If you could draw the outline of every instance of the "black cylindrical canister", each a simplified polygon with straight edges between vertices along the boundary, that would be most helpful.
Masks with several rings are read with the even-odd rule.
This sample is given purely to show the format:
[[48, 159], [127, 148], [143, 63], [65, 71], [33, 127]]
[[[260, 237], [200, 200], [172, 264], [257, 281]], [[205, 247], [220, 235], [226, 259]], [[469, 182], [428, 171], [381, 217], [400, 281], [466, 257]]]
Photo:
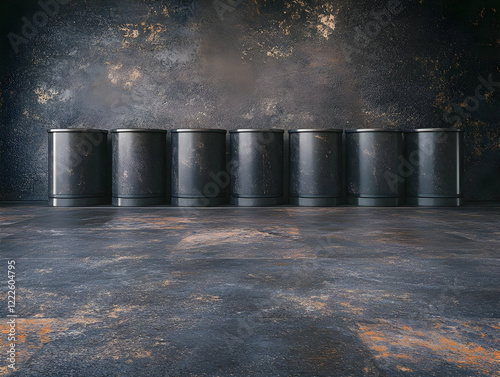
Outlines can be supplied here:
[[48, 169], [49, 181], [48, 205], [53, 206], [89, 206], [109, 203], [110, 198], [107, 181], [109, 174], [108, 170], [107, 141], [107, 131], [92, 129], [49, 129], [48, 134], [49, 165]]
[[166, 139], [167, 131], [163, 130], [143, 129], [116, 129], [111, 131], [112, 143], [112, 204], [119, 206], [143, 206], [164, 204], [166, 199]]
[[328, 129], [298, 129], [289, 131], [289, 157], [290, 181], [289, 185], [290, 195], [290, 203], [302, 206], [334, 206], [339, 204], [341, 200], [342, 190], [342, 130]]
[[400, 164], [404, 160], [403, 151], [403, 134], [401, 130], [389, 129], [360, 129], [346, 131], [347, 166], [347, 197], [348, 203], [363, 206], [396, 206], [402, 204], [402, 197], [404, 189], [404, 167]]
[[279, 204], [283, 203], [283, 130], [271, 129], [238, 129], [230, 131], [231, 159], [231, 204], [242, 206], [266, 206]]
[[405, 132], [405, 162], [408, 171], [405, 184], [406, 203], [410, 205], [431, 206], [461, 206], [464, 202], [463, 185], [464, 177], [463, 130], [448, 128], [436, 128], [434, 129], [418, 129]]
[[229, 184], [230, 174], [225, 162], [226, 144], [226, 130], [216, 129], [177, 129], [171, 131], [172, 139], [172, 204], [180, 206], [214, 206], [224, 204], [226, 199], [226, 189]]

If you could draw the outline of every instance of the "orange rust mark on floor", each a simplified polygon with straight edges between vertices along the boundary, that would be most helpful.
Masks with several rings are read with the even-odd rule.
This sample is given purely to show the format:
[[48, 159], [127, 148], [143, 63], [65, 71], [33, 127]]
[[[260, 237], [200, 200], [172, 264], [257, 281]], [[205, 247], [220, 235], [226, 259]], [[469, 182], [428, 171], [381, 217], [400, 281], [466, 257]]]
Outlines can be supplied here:
[[19, 333], [17, 337], [18, 342], [23, 343], [25, 343], [26, 339], [26, 332], [22, 331], [24, 332]]
[[380, 355], [385, 358], [389, 356], [389, 352], [387, 351], [387, 347], [383, 346], [376, 346], [378, 345], [374, 346], [373, 345], [372, 349], [382, 354]]
[[217, 302], [221, 301], [221, 300], [220, 296], [204, 295], [196, 296], [198, 295], [191, 295], [190, 298], [205, 303], [213, 302]]
[[364, 334], [367, 336], [369, 336], [374, 340], [378, 340], [382, 341], [385, 340], [381, 337], [379, 337], [377, 333], [373, 331], [368, 331]]
[[304, 309], [309, 312], [318, 312], [322, 314], [322, 315], [331, 313], [327, 306], [327, 303], [323, 301], [327, 300], [327, 297], [323, 296], [312, 296], [304, 297], [283, 295], [283, 297], [289, 300], [298, 305]]
[[363, 308], [357, 307], [353, 305], [349, 302], [340, 302], [340, 306], [341, 305], [349, 311], [351, 312], [359, 315], [363, 314], [364, 310]]
[[39, 337], [41, 342], [43, 343], [47, 343], [50, 341], [50, 337], [47, 334], [51, 333], [51, 328], [50, 324], [46, 324], [39, 332]]
[[121, 307], [116, 305], [114, 305], [112, 310], [109, 312], [108, 317], [113, 318], [117, 318], [123, 314], [127, 314], [136, 310], [140, 308], [140, 307], [135, 305], [133, 306], [125, 306]]
[[289, 262], [275, 262], [274, 265], [279, 266], [289, 266], [293, 263]]
[[454, 347], [458, 347], [458, 344], [455, 342], [449, 340], [449, 339], [442, 337], [438, 340], [446, 346], [444, 347], [450, 347], [448, 348]]
[[[17, 357], [16, 358], [18, 366], [31, 357], [37, 349], [41, 348], [45, 344], [51, 342], [50, 334], [56, 331], [63, 331], [69, 328], [65, 320], [51, 318], [37, 319], [30, 319], [16, 318], [16, 325], [15, 329], [16, 333], [16, 341], [15, 339]], [[9, 325], [5, 323], [0, 324], [0, 333], [4, 334], [6, 340], [10, 330]], [[57, 323], [57, 327], [53, 325]]]
[[159, 215], [150, 215], [146, 216], [137, 217], [129, 216], [118, 216], [106, 224], [105, 228], [120, 229], [171, 229], [175, 229], [179, 230], [186, 229], [186, 225], [190, 223], [196, 223], [196, 219], [194, 217], [193, 219], [184, 217], [166, 217]]
[[326, 348], [324, 349], [323, 349], [317, 354], [313, 356], [309, 356], [307, 359], [314, 365], [318, 366], [323, 367], [327, 366], [332, 360], [338, 357], [338, 352], [336, 349]]
[[[488, 375], [497, 375], [498, 363], [500, 356], [500, 351], [497, 351], [497, 336], [489, 335], [485, 328], [493, 329], [497, 326], [490, 324], [484, 325], [459, 323], [451, 325], [435, 324], [428, 325], [425, 321], [424, 328], [417, 329], [404, 325], [382, 323], [373, 325], [359, 325], [359, 334], [364, 343], [375, 352], [376, 356], [392, 360], [395, 364], [399, 360], [395, 368], [402, 371], [399, 367], [414, 369], [419, 369], [419, 365], [424, 358], [429, 365], [438, 365], [444, 361], [454, 364], [460, 368], [468, 368], [480, 371]], [[481, 339], [482, 344], [478, 344], [476, 339]], [[399, 365], [404, 360], [404, 365]]]
[[405, 372], [413, 372], [413, 370], [409, 368], [403, 366], [397, 365], [396, 368], [397, 369], [400, 371]]
[[[83, 326], [90, 321], [82, 317], [75, 317], [73, 318], [16, 318], [16, 341], [16, 362], [18, 369], [22, 368], [22, 364], [33, 356], [36, 351], [52, 341], [54, 335], [65, 331], [75, 324], [79, 324]], [[0, 344], [3, 348], [10, 342], [6, 340], [10, 330], [10, 326], [5, 322], [0, 324]], [[3, 369], [0, 367], [0, 375], [3, 375]], [[7, 341], [5, 345], [2, 341], [3, 340]]]
[[399, 355], [393, 355], [397, 358], [404, 359], [411, 359], [413, 358], [409, 355], [401, 354], [397, 354]]

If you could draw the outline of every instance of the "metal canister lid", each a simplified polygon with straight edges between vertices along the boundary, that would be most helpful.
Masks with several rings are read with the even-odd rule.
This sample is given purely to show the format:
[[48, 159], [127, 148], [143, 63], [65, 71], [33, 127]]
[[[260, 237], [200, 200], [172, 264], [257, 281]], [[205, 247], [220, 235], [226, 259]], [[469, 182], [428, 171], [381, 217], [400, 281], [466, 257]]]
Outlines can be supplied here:
[[115, 129], [111, 130], [111, 133], [115, 133], [134, 132], [139, 132], [143, 133], [147, 132], [152, 133], [167, 133], [167, 130], [154, 129], [136, 128], [125, 128], [121, 129]]
[[106, 130], [98, 129], [78, 128], [75, 128], [71, 129], [48, 129], [47, 132], [50, 133], [71, 133], [69, 132], [78, 133], [86, 133], [93, 132], [108, 133], [108, 131]]
[[251, 132], [270, 133], [268, 132], [277, 133], [284, 133], [284, 130], [282, 129], [235, 129], [228, 131], [231, 133], [240, 133]]
[[402, 129], [397, 129], [379, 128], [373, 128], [371, 129], [359, 129], [347, 130], [344, 132], [349, 133], [354, 133], [373, 132], [403, 132]]
[[341, 133], [344, 131], [341, 129], [291, 129], [293, 130], [288, 130], [288, 133], [304, 133], [309, 132], [313, 133], [320, 132]]
[[424, 128], [420, 129], [416, 129], [404, 131], [405, 132], [464, 132], [464, 130], [463, 129], [451, 128]]
[[227, 131], [223, 129], [202, 128], [196, 128], [190, 129], [187, 128], [183, 129], [173, 129], [172, 128], [171, 133], [178, 133], [197, 132], [201, 132], [220, 133], [226, 133]]

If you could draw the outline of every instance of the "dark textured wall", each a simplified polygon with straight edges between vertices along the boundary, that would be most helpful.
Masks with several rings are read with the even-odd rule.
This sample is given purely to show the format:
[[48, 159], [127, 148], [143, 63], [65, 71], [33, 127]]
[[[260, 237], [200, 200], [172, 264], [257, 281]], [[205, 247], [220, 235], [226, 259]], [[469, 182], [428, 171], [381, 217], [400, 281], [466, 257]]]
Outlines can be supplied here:
[[[2, 25], [0, 101], [0, 199], [5, 200], [45, 200], [47, 193], [47, 129], [83, 127], [111, 129], [118, 127], [177, 128], [181, 127], [244, 128], [249, 127], [310, 128], [400, 127], [404, 129], [457, 126], [466, 130], [467, 199], [500, 199], [500, 53], [500, 4], [496, 1], [393, 1], [299, 1], [246, 0], [242, 1], [60, 0], [57, 6], [45, 10], [35, 1], [3, 2], [0, 8]], [[476, 94], [476, 88], [490, 76], [491, 84]], [[43, 26], [26, 27], [26, 20]], [[52, 13], [46, 20], [42, 13]]]

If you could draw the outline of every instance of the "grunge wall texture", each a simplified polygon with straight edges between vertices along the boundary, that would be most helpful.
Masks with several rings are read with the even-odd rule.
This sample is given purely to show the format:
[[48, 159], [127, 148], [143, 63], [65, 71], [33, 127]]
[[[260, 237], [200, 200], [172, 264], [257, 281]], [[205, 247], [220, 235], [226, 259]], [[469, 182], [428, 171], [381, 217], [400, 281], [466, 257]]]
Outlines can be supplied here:
[[110, 129], [119, 127], [174, 128], [184, 127], [237, 128], [255, 127], [302, 128], [350, 128], [399, 127], [405, 129], [428, 127], [460, 127], [466, 130], [466, 199], [500, 200], [500, 7], [497, 1], [451, 1], [439, 0], [383, 1], [341, 0], [319, 1], [224, 0], [216, 1], [106, 0], [19, 1], [1, 3], [0, 81], [0, 200], [44, 200], [47, 194], [47, 129], [84, 127]]

